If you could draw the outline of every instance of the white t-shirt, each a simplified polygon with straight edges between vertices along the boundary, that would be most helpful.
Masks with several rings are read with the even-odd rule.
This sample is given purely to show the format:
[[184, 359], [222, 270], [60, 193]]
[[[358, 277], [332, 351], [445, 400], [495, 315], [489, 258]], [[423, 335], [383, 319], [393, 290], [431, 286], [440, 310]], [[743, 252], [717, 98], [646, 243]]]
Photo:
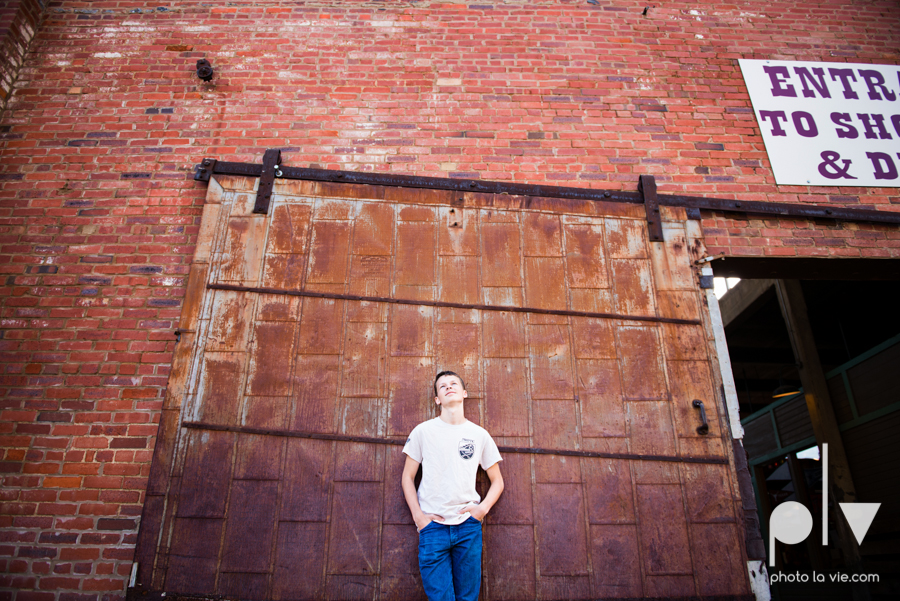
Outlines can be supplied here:
[[478, 504], [481, 499], [475, 488], [477, 470], [479, 463], [485, 470], [502, 460], [498, 449], [487, 430], [469, 421], [458, 425], [450, 425], [438, 417], [417, 425], [411, 433], [404, 447], [403, 452], [422, 465], [422, 477], [417, 496], [423, 513], [441, 515], [445, 521], [440, 523], [447, 525], [460, 524], [470, 517], [469, 512], [459, 513], [460, 509], [470, 504]]

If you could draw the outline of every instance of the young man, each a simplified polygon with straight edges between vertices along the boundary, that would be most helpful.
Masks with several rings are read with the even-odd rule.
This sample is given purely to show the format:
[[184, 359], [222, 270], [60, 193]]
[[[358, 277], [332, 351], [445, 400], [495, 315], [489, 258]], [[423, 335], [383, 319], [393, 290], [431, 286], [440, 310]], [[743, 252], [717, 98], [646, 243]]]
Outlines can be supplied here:
[[[496, 445], [486, 430], [466, 419], [463, 410], [464, 399], [468, 396], [463, 380], [454, 372], [442, 371], [435, 377], [435, 402], [440, 408], [440, 416], [419, 425], [410, 434], [403, 451], [407, 456], [401, 480], [402, 489], [419, 533], [419, 562], [423, 585], [429, 601], [476, 601], [479, 595], [481, 578], [482, 520], [500, 496], [504, 486], [499, 465], [501, 458]], [[477, 469], [479, 464], [486, 470], [491, 485], [484, 499], [480, 499], [475, 487]], [[413, 481], [421, 464], [423, 472], [418, 492]]]

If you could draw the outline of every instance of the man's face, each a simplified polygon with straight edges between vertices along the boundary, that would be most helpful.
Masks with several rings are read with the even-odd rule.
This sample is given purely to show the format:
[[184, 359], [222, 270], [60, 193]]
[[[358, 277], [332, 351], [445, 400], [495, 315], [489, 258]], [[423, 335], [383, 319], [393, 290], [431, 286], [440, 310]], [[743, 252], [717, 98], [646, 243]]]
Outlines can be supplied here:
[[439, 378], [436, 383], [437, 392], [437, 396], [434, 401], [439, 405], [451, 402], [460, 402], [468, 396], [467, 392], [463, 387], [461, 380], [457, 376], [447, 375]]

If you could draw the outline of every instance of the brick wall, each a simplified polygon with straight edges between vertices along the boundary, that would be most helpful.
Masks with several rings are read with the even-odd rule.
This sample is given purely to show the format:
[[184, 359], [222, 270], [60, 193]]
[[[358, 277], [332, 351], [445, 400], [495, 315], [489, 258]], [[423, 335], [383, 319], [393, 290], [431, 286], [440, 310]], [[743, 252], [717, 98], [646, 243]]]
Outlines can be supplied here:
[[[0, 380], [0, 457], [3, 471], [0, 528], [0, 599], [62, 601], [121, 597], [127, 582], [156, 427], [173, 351], [175, 327], [206, 188], [190, 178], [200, 157], [259, 162], [265, 147], [281, 147], [288, 165], [634, 190], [639, 174], [654, 174], [662, 192], [898, 210], [898, 189], [778, 187], [774, 181], [736, 60], [741, 57], [900, 64], [900, 4], [888, 1], [739, 2], [521, 1], [471, 3], [407, 2], [151, 2], [47, 2], [47, 16], [31, 45], [0, 123], [0, 269], [6, 279], [0, 298], [2, 373]], [[740, 220], [710, 213], [703, 222], [710, 252], [738, 255], [900, 256], [898, 228], [782, 220]], [[194, 63], [205, 56], [217, 71], [210, 84], [196, 79]]]
[[0, 111], [4, 108], [12, 90], [13, 84], [17, 77], [19, 69], [24, 59], [31, 41], [40, 24], [45, 2], [41, 0], [0, 0]]

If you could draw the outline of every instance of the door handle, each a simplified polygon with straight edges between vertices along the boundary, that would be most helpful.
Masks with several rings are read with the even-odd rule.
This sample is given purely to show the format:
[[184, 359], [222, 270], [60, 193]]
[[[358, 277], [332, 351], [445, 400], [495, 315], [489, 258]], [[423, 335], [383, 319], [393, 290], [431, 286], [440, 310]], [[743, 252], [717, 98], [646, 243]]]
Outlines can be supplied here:
[[709, 431], [709, 426], [705, 409], [703, 401], [696, 399], [692, 401], [692, 406], [699, 409], [700, 413], [700, 417], [702, 424], [696, 428], [697, 433], [701, 435], [706, 435]]

